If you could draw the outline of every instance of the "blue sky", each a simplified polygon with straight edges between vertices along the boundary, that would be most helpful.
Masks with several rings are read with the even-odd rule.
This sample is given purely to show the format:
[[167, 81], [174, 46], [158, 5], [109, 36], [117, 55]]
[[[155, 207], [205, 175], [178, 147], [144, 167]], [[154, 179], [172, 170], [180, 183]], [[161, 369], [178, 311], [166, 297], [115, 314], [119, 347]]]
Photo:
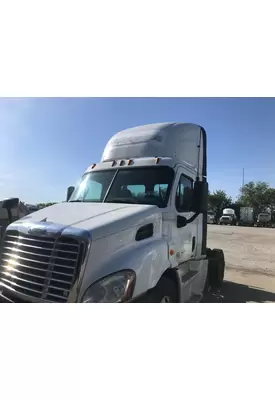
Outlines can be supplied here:
[[275, 187], [275, 99], [254, 98], [215, 98], [89, 98], [74, 98], [8, 99], [0, 98], [0, 198], [12, 196], [16, 196], [29, 203], [64, 200], [67, 187], [77, 181], [89, 164], [99, 160], [106, 142], [114, 133], [125, 128], [142, 124], [158, 122], [194, 122], [204, 126], [208, 135], [208, 178], [211, 189], [223, 189], [235, 198], [242, 183], [242, 168], [245, 168], [245, 181], [254, 180], [265, 180]]

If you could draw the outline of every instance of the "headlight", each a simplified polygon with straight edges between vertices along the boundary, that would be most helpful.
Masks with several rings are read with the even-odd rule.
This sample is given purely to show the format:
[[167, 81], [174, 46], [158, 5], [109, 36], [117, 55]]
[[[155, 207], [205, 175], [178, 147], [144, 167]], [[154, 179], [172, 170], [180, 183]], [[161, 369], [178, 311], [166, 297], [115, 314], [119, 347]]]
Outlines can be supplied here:
[[86, 291], [82, 299], [82, 303], [109, 303], [124, 302], [132, 298], [133, 293], [135, 284], [136, 276], [134, 271], [130, 270], [124, 270], [115, 273], [104, 278], [96, 282], [89, 287]]

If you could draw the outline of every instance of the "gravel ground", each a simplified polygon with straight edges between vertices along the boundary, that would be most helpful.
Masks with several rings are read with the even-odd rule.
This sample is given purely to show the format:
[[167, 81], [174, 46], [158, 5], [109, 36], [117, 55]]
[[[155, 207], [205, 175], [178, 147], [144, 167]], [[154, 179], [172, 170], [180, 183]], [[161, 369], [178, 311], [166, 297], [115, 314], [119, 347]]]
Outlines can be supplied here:
[[267, 228], [223, 226], [215, 225], [208, 225], [208, 247], [213, 248], [220, 248], [224, 250], [226, 264], [225, 281], [222, 289], [219, 295], [215, 296], [209, 296], [206, 302], [235, 302], [239, 303], [246, 302], [275, 302], [275, 229]]

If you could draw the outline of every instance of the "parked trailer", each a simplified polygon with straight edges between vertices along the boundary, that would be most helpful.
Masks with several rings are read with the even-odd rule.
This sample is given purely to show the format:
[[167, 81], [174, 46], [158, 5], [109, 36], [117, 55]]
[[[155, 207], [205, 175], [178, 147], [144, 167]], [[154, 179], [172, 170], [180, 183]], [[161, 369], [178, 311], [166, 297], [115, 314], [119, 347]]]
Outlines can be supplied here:
[[240, 210], [240, 217], [238, 223], [238, 225], [243, 226], [254, 226], [254, 211], [253, 207], [241, 207]]

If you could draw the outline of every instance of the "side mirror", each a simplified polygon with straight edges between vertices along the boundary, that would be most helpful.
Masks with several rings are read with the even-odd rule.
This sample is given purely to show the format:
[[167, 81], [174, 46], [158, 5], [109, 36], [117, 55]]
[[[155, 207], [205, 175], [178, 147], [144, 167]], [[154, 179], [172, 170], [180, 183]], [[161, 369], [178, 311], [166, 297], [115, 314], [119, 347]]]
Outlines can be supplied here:
[[6, 209], [8, 213], [9, 224], [10, 223], [12, 223], [12, 214], [11, 210], [18, 207], [19, 203], [19, 198], [11, 198], [2, 201], [2, 208]]
[[195, 181], [194, 185], [193, 198], [192, 204], [191, 211], [197, 214], [206, 213], [207, 213], [208, 209], [208, 183], [203, 181]]
[[68, 202], [71, 196], [75, 189], [75, 188], [74, 186], [70, 186], [67, 190], [67, 194], [66, 201]]

